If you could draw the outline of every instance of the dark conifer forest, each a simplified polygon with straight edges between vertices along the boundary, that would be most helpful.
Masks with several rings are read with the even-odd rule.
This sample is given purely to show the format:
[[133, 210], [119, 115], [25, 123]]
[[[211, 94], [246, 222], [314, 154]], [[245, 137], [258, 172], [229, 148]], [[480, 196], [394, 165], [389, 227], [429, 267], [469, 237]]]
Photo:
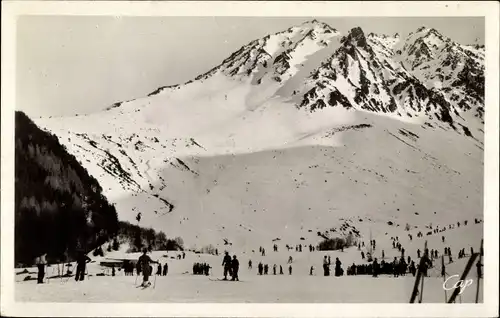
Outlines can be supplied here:
[[37, 127], [35, 123], [22, 112], [16, 112], [15, 118], [15, 265], [33, 264], [33, 259], [41, 253], [47, 253], [48, 262], [68, 261], [73, 259], [78, 249], [87, 252], [117, 236], [119, 224], [115, 207], [107, 201], [97, 180], [91, 176], [81, 164], [59, 142], [57, 137]]

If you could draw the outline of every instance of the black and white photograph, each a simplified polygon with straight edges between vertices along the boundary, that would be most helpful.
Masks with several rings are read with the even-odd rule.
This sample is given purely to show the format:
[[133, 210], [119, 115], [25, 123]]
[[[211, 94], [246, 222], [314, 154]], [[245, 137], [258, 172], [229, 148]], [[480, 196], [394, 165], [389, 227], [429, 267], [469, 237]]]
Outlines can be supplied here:
[[[16, 303], [163, 304], [414, 304], [416, 311], [428, 304], [486, 304], [498, 308], [498, 288], [488, 291], [485, 286], [498, 283], [497, 232], [487, 233], [488, 222], [498, 220], [498, 196], [488, 204], [487, 187], [498, 187], [498, 145], [493, 170], [487, 170], [485, 153], [491, 133], [498, 142], [498, 118], [487, 124], [491, 115], [498, 116], [498, 89], [487, 85], [486, 76], [499, 65], [486, 63], [490, 43], [498, 54], [498, 37], [489, 41], [485, 15], [397, 16], [337, 15], [332, 11], [314, 14], [272, 15], [196, 15], [64, 14], [18, 15], [14, 26], [15, 52], [12, 65], [13, 104], [5, 105], [12, 120], [10, 148], [4, 148], [4, 123], [2, 119], [2, 233], [12, 235], [12, 248], [2, 242], [2, 260], [8, 248], [13, 262], [2, 261], [2, 271], [12, 271], [12, 301]], [[4, 169], [4, 151], [10, 152], [12, 166]], [[13, 190], [9, 200], [3, 196], [6, 181]], [[13, 224], [7, 226], [3, 214], [9, 214]]]

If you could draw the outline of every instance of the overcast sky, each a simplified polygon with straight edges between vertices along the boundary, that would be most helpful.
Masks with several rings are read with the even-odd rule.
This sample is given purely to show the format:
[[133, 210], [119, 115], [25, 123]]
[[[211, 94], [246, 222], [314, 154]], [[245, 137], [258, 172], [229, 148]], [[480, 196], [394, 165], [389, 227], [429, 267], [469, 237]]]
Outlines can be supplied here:
[[422, 26], [432, 27], [456, 41], [465, 44], [484, 44], [484, 18], [448, 18], [444, 17], [428, 18], [355, 18], [351, 17], [341, 18], [303, 17], [297, 18], [243, 17], [108, 17], [62, 16], [24, 16], [18, 20], [17, 49], [16, 109], [24, 110], [29, 116], [53, 116], [95, 112], [116, 102], [145, 96], [160, 86], [183, 83], [219, 64], [234, 51], [253, 40], [314, 18], [324, 22], [344, 33], [358, 25], [367, 33], [399, 34], [404, 36]]

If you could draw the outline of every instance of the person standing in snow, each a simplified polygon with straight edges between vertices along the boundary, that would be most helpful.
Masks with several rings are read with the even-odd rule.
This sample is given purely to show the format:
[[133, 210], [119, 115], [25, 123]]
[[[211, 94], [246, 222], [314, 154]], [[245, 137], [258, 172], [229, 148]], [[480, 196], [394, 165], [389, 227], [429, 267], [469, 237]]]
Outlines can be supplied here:
[[38, 270], [38, 274], [37, 281], [38, 284], [42, 284], [45, 274], [45, 267], [47, 263], [46, 260], [46, 253], [44, 253], [35, 258], [35, 262], [37, 266]]
[[142, 287], [146, 287], [150, 285], [149, 278], [149, 276], [153, 273], [150, 269], [150, 263], [158, 263], [157, 261], [153, 261], [147, 254], [147, 249], [145, 248], [143, 249], [143, 253], [144, 254], [139, 257], [138, 262], [139, 263], [142, 270], [143, 276], [143, 282], [141, 285]]
[[235, 254], [234, 256], [233, 254], [233, 258], [231, 263], [232, 275], [232, 281], [239, 281], [238, 273], [239, 269], [239, 262]]
[[292, 275], [292, 265], [290, 265], [288, 269], [289, 271], [289, 275]]
[[168, 263], [165, 263], [163, 267], [163, 276], [167, 276], [168, 272]]
[[263, 264], [260, 262], [259, 261], [258, 267], [258, 271], [259, 275], [262, 275], [263, 273]]
[[335, 276], [337, 277], [342, 276], [343, 272], [342, 274], [343, 271], [341, 267], [341, 263], [338, 257], [336, 258], [335, 267]]
[[162, 267], [161, 263], [158, 263], [157, 271], [156, 275], [161, 276], [162, 276]]
[[411, 262], [409, 269], [412, 275], [415, 276], [416, 272], [416, 268], [415, 263], [416, 262], [412, 261]]
[[275, 263], [273, 266], [273, 275], [276, 275], [277, 273], [277, 266]]
[[311, 266], [310, 268], [309, 275], [312, 276], [314, 272], [314, 266]]
[[280, 267], [280, 273], [278, 274], [283, 275], [284, 274], [283, 269], [281, 264]]
[[248, 269], [251, 270], [252, 268], [252, 262], [253, 261], [249, 260], [248, 265]]
[[231, 257], [230, 257], [228, 252], [226, 250], [223, 260], [222, 264], [224, 271], [224, 279], [222, 280], [227, 280], [227, 276], [231, 270]]
[[323, 262], [324, 276], [329, 276], [329, 265], [327, 256], [325, 254]]
[[399, 267], [399, 263], [396, 257], [395, 256], [392, 264], [393, 266], [393, 273], [394, 277], [398, 277], [399, 275], [399, 271], [398, 273]]
[[90, 262], [92, 260], [86, 255], [85, 255], [83, 251], [80, 251], [77, 257], [77, 266], [75, 278], [76, 281], [83, 281], [85, 276], [86, 264]]
[[378, 272], [379, 274], [380, 267], [378, 263], [377, 258], [375, 258], [373, 264], [373, 277], [378, 277]]

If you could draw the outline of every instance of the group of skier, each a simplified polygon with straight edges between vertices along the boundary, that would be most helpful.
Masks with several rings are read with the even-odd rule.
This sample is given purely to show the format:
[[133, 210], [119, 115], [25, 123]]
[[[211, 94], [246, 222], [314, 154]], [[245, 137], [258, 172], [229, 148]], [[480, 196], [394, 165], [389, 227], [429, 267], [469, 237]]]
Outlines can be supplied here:
[[[257, 271], [258, 275], [268, 275], [269, 273], [269, 266], [268, 264], [264, 264], [261, 262], [259, 262], [257, 269], [259, 270]], [[276, 264], [274, 264], [272, 268], [272, 274], [275, 275], [284, 275], [283, 265], [279, 265], [279, 273], [278, 270], [278, 265]], [[293, 271], [292, 265], [289, 265], [288, 268], [288, 274], [291, 275], [292, 275], [292, 269]]]
[[193, 275], [204, 275], [208, 276], [210, 271], [211, 266], [206, 263], [194, 263], [193, 266]]
[[222, 264], [224, 271], [224, 276], [223, 280], [228, 280], [227, 275], [231, 276], [231, 280], [234, 281], [239, 281], [238, 273], [239, 271], [239, 261], [236, 256], [234, 254], [232, 259], [228, 252], [225, 252], [225, 256], [224, 256]]

